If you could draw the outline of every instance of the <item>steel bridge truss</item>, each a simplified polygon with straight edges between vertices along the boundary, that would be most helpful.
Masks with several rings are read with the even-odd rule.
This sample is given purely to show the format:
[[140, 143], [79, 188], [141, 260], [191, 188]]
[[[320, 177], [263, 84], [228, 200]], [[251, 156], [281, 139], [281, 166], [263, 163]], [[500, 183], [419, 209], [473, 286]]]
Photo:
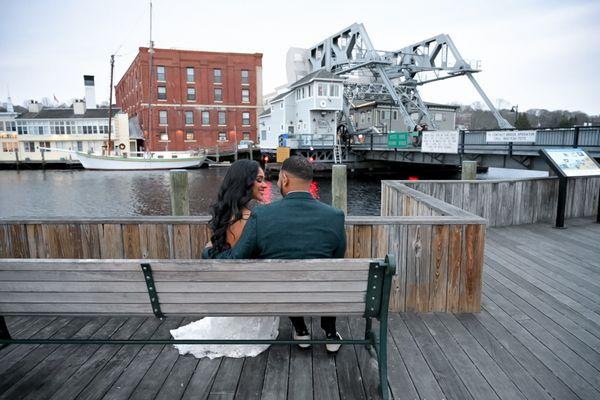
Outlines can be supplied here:
[[[308, 49], [308, 59], [311, 73], [323, 68], [344, 78], [344, 108], [339, 122], [347, 125], [352, 134], [354, 130], [349, 118], [349, 109], [353, 101], [360, 100], [372, 101], [376, 100], [392, 102], [396, 106], [405, 125], [410, 129], [417, 123], [425, 122], [434, 130], [436, 126], [418, 91], [419, 86], [433, 82], [464, 75], [468, 78], [495, 117], [501, 129], [514, 128], [498, 112], [475, 79], [473, 74], [480, 71], [477, 65], [473, 66], [462, 58], [449, 35], [441, 34], [395, 51], [379, 51], [375, 49], [363, 25], [356, 23]], [[416, 120], [412, 119], [411, 114], [418, 114]]]

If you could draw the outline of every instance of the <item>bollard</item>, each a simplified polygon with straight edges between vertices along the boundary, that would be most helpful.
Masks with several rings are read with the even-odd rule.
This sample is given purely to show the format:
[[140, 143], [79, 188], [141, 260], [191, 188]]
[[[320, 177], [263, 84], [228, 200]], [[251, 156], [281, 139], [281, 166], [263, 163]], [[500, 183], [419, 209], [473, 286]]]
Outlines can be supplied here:
[[347, 165], [335, 164], [332, 168], [332, 206], [339, 209], [343, 210], [344, 213], [347, 214]]
[[477, 165], [477, 161], [463, 161], [462, 164], [461, 176], [461, 180], [476, 180]]
[[177, 216], [190, 215], [189, 206], [188, 172], [185, 170], [171, 170], [170, 173], [171, 199], [171, 203], [172, 215]]

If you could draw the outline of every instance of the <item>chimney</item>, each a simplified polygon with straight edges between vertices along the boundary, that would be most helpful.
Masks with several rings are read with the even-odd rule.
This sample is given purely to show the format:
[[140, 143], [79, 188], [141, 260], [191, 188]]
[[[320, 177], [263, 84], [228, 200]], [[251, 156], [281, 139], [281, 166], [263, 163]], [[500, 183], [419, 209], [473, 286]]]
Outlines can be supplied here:
[[28, 111], [32, 113], [39, 113], [42, 109], [42, 105], [36, 101], [34, 100], [29, 100], [27, 104], [28, 108]]
[[77, 115], [81, 115], [85, 114], [86, 108], [86, 101], [79, 99], [75, 99], [73, 103], [74, 114]]
[[84, 75], [85, 95], [85, 104], [88, 109], [96, 109], [95, 87], [94, 80], [94, 76], [88, 75]]

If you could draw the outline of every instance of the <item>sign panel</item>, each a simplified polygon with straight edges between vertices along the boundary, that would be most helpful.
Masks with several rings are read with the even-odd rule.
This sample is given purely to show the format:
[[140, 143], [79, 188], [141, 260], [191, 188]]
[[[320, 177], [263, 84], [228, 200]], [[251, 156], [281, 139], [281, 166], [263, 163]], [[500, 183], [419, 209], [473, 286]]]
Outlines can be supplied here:
[[536, 138], [536, 130], [513, 130], [511, 131], [486, 131], [486, 142], [499, 142], [503, 143], [514, 142], [535, 142]]
[[600, 165], [582, 149], [578, 148], [553, 148], [551, 149], [544, 149], [542, 150], [548, 158], [562, 173], [566, 177], [595, 176], [600, 174]]
[[459, 133], [458, 131], [422, 131], [422, 143], [421, 152], [428, 153], [458, 153]]
[[409, 133], [407, 132], [389, 132], [388, 135], [388, 148], [406, 147], [409, 146]]

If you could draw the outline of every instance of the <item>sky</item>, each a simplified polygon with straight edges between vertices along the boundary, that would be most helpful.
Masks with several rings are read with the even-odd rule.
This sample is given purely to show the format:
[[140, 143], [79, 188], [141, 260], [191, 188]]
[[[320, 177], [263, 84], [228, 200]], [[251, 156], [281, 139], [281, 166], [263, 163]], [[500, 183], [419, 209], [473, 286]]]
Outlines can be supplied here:
[[[217, 1], [153, 0], [153, 38], [156, 47], [214, 51], [263, 53], [263, 92], [267, 93], [286, 82], [285, 57], [289, 46], [307, 48], [356, 22], [363, 23], [375, 48], [379, 50], [395, 50], [442, 33], [450, 35], [465, 60], [481, 60], [482, 71], [475, 76], [492, 102], [507, 107], [518, 105], [520, 111], [533, 108], [560, 109], [600, 114], [600, 3], [596, 0], [521, 0], [473, 1], [469, 0], [369, 1], [340, 0], [268, 1], [221, 0]], [[84, 96], [83, 74], [96, 75], [96, 102], [108, 101], [110, 82], [110, 55], [116, 53], [115, 84], [120, 79], [141, 46], [148, 46], [149, 14], [148, 0], [84, 0], [24, 1], [0, 0], [0, 102], [4, 102], [10, 92], [14, 104], [21, 104], [28, 99], [56, 98], [63, 103]], [[424, 86], [421, 93], [425, 101], [470, 104], [481, 99], [465, 76]]]

